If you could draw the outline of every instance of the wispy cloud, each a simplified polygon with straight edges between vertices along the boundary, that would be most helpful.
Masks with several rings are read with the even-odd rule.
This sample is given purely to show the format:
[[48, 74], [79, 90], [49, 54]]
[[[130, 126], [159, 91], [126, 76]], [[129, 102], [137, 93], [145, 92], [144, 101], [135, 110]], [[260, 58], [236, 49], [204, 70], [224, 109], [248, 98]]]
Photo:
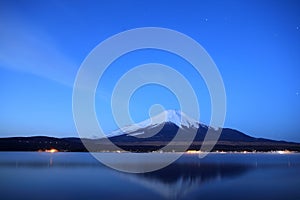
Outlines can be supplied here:
[[9, 16], [4, 19], [2, 18], [0, 25], [0, 67], [8, 68], [9, 69], [29, 73], [52, 80], [65, 85], [72, 87], [76, 74], [78, 68], [77, 64], [72, 61], [68, 56], [64, 54], [59, 45], [51, 36], [42, 30], [17, 16]]

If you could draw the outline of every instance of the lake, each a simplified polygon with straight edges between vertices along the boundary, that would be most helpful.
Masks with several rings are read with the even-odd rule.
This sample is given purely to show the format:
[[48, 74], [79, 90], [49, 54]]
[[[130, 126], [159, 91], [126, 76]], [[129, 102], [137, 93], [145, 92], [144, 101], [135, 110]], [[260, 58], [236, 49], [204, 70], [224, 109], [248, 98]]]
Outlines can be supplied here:
[[[97, 199], [157, 199], [228, 199], [300, 199], [300, 154], [288, 154], [254, 153], [248, 154], [228, 153], [224, 154], [212, 153], [200, 160], [197, 154], [184, 154], [179, 160], [165, 168], [154, 172], [134, 174], [117, 171], [103, 165], [88, 153], [53, 153], [31, 152], [0, 152], [0, 196], [2, 200], [19, 199], [60, 199], [69, 200], [84, 199], [90, 200]], [[113, 153], [102, 153], [113, 158], [121, 154]], [[170, 156], [172, 153], [164, 153], [159, 156]]]

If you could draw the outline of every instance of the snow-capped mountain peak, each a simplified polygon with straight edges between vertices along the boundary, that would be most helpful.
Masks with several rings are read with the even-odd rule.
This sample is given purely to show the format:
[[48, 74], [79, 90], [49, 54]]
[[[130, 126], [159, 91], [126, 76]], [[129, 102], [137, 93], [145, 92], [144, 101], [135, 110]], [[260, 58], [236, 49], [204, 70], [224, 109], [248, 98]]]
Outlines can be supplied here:
[[185, 127], [190, 128], [199, 128], [200, 124], [197, 120], [191, 118], [182, 112], [177, 110], [167, 110], [153, 117], [139, 123], [123, 127], [120, 129], [112, 132], [109, 136], [113, 136], [122, 134], [126, 133], [129, 134], [137, 131], [144, 128], [149, 127], [153, 127], [166, 123], [171, 123], [175, 124], [179, 127], [181, 128]]
[[159, 124], [168, 122], [176, 124], [177, 126], [182, 128], [183, 126], [187, 127], [191, 127], [192, 126], [196, 128], [200, 127], [199, 126], [199, 122], [187, 116], [187, 115], [180, 111], [176, 110], [167, 110], [153, 117], [148, 120], [145, 120], [149, 123], [150, 120], [151, 122], [151, 124]]

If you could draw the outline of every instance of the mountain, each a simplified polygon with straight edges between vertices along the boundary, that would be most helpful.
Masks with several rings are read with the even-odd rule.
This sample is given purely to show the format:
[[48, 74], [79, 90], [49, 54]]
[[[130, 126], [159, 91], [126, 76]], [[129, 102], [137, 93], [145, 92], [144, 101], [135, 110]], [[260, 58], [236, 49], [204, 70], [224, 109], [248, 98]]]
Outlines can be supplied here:
[[[217, 128], [210, 127], [199, 122], [189, 117], [185, 114], [179, 111], [173, 110], [167, 110], [152, 118], [139, 123], [128, 126], [112, 132], [109, 137], [113, 140], [136, 140], [132, 136], [140, 138], [146, 138], [138, 141], [156, 141], [154, 140], [163, 141], [170, 141], [175, 135], [179, 129], [186, 134], [193, 132], [197, 133], [194, 141], [200, 141], [202, 142], [209, 128], [216, 132], [219, 129]], [[241, 141], [248, 142], [257, 140], [257, 138], [252, 137], [245, 134], [236, 130], [224, 128], [220, 137], [220, 141]], [[148, 136], [152, 136], [151, 138]]]
[[[123, 149], [133, 151], [142, 151], [145, 149], [152, 150], [156, 150], [168, 144], [175, 136], [180, 129], [180, 133], [187, 134], [196, 133], [194, 140], [189, 149], [192, 150], [199, 150], [209, 128], [211, 132], [215, 132], [219, 129], [202, 124], [196, 120], [179, 111], [173, 110], [167, 110], [152, 118], [136, 124], [127, 126], [118, 130], [114, 131], [110, 134], [110, 140], [115, 144]], [[252, 137], [241, 132], [240, 131], [228, 128], [223, 128], [219, 139], [213, 150], [226, 151], [272, 151], [283, 150], [300, 151], [300, 144], [296, 143], [282, 141], [278, 141], [261, 138]], [[184, 136], [180, 142], [186, 142]], [[179, 145], [174, 149], [180, 149]]]
[[148, 129], [157, 127], [162, 125], [166, 123], [169, 123], [175, 125], [179, 128], [194, 128], [198, 129], [201, 125], [199, 122], [189, 117], [185, 114], [179, 111], [175, 110], [167, 110], [151, 118], [136, 124], [126, 126], [118, 130], [114, 131], [110, 134], [110, 136], [114, 136], [121, 135], [125, 133], [134, 136], [141, 134], [143, 134], [144, 129]]
[[[187, 150], [200, 150], [202, 144], [208, 130], [217, 133], [218, 128], [205, 125], [179, 111], [171, 110], [167, 110], [151, 118], [136, 124], [126, 126], [109, 134], [108, 140], [103, 138], [97, 139], [64, 138], [38, 137], [24, 137], [0, 138], [0, 151], [33, 151], [44, 150], [54, 148], [60, 151], [87, 151], [83, 143], [88, 145], [88, 151], [112, 151], [118, 150], [115, 146], [111, 145], [111, 142], [122, 149], [127, 151], [138, 152], [146, 152], [157, 151], [164, 147], [164, 151], [181, 151], [186, 150], [187, 138], [191, 137], [191, 134], [195, 134], [194, 140]], [[213, 151], [280, 151], [287, 150], [300, 152], [300, 144], [291, 142], [279, 141], [252, 137], [237, 130], [227, 128], [223, 128], [217, 144], [214, 146]], [[172, 145], [168, 145], [178, 134], [179, 131], [181, 136]]]

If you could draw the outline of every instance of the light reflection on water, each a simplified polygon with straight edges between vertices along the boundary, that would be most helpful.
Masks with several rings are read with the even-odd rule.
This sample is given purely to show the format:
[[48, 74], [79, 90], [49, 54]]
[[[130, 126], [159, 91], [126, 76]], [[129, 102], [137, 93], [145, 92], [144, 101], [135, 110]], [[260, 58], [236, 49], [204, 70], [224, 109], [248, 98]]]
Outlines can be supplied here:
[[[254, 199], [263, 197], [271, 199], [300, 199], [299, 189], [300, 181], [300, 155], [296, 154], [283, 155], [261, 154], [211, 154], [202, 160], [195, 155], [185, 155], [175, 163], [161, 170], [149, 173], [139, 174], [123, 173], [109, 168], [101, 164], [88, 153], [41, 153], [1, 152], [0, 157], [0, 192], [2, 199], [48, 199], [153, 199], [231, 199], [235, 198]], [[127, 160], [121, 160], [126, 165], [131, 163]], [[110, 153], [113, 158], [116, 154]]]

